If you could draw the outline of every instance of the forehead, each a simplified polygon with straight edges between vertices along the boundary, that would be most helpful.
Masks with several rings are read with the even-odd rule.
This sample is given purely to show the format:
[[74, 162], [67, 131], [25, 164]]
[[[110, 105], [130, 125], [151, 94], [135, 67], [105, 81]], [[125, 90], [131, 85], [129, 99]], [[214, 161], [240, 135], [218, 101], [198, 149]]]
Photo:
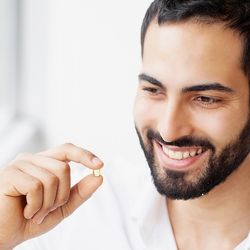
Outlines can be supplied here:
[[145, 37], [143, 59], [143, 71], [156, 77], [163, 82], [181, 82], [210, 81], [208, 80], [217, 81], [232, 82], [237, 83], [241, 80], [246, 80], [246, 77], [241, 67], [241, 61], [243, 53], [243, 44], [238, 34], [230, 29], [226, 29], [223, 24], [200, 24], [192, 22], [178, 23], [168, 23], [160, 25], [153, 20], [149, 27]]

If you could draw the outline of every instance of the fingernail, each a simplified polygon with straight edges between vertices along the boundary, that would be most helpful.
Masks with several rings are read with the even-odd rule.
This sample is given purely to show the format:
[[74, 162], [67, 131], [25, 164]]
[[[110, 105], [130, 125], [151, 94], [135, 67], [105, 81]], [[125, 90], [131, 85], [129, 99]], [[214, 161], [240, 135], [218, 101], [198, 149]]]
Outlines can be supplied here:
[[95, 157], [92, 159], [92, 163], [95, 163], [93, 164], [98, 165], [103, 164], [103, 163], [99, 158]]

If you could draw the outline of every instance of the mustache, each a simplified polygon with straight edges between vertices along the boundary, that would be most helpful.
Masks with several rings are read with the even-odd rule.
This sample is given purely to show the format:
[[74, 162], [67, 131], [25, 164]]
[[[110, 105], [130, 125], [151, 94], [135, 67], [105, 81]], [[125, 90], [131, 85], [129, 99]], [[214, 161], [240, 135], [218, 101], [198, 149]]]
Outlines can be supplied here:
[[196, 138], [189, 136], [185, 136], [180, 138], [176, 140], [171, 142], [167, 142], [163, 139], [159, 133], [149, 129], [147, 132], [147, 138], [150, 140], [156, 140], [162, 144], [168, 146], [187, 147], [193, 146], [197, 147], [201, 147], [206, 150], [211, 149], [214, 153], [215, 149], [215, 148], [212, 143], [211, 143], [206, 139], [200, 138]]

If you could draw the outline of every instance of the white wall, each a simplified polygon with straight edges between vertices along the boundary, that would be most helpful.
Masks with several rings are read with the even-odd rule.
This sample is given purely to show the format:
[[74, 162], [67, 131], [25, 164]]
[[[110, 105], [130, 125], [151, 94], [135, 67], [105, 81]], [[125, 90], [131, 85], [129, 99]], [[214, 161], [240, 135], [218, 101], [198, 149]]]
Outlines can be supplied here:
[[22, 48], [23, 53], [22, 82], [25, 86], [21, 97], [25, 101], [21, 107], [23, 114], [35, 115], [45, 130], [48, 146], [53, 146], [65, 142], [72, 142], [95, 152], [106, 159], [110, 159], [115, 155], [122, 154], [131, 160], [139, 160], [142, 156], [135, 133], [132, 114], [133, 101], [137, 85], [137, 76], [139, 72], [141, 60], [140, 55], [140, 26], [147, 7], [151, 1], [117, 0], [96, 1], [78, 0], [22, 0], [23, 8], [23, 23]]
[[16, 67], [16, 43], [17, 37], [16, 35], [17, 31], [16, 27], [17, 19], [16, 15], [17, 11], [17, 4], [15, 0], [1, 0], [0, 3], [0, 59], [0, 138], [6, 132], [6, 128], [15, 115], [15, 97]]

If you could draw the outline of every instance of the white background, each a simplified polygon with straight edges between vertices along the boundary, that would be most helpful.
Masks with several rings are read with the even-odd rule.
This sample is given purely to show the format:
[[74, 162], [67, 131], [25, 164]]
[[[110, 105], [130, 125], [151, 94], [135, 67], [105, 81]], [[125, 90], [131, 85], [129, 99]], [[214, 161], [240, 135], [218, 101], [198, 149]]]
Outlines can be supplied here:
[[20, 68], [19, 80], [22, 87], [19, 96], [21, 103], [19, 109], [22, 116], [32, 117], [35, 122], [43, 131], [46, 142], [46, 147], [51, 147], [66, 142], [71, 142], [93, 151], [102, 158], [109, 160], [117, 155], [121, 155], [129, 160], [136, 161], [141, 159], [142, 155], [134, 128], [132, 112], [134, 99], [138, 82], [137, 77], [141, 67], [140, 46], [140, 28], [145, 12], [151, 1], [113, 0], [102, 1], [72, 0], [20, 0], [21, 6], [20, 25], [21, 29], [19, 58]]

